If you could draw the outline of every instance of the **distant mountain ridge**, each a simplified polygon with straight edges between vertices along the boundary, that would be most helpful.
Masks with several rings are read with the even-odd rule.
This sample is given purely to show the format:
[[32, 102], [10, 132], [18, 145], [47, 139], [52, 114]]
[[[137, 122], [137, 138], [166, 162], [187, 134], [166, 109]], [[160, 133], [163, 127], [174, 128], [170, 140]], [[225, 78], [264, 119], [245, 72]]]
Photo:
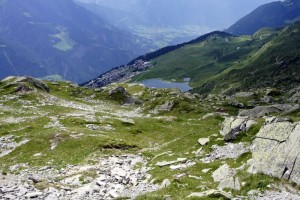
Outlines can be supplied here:
[[251, 35], [261, 28], [266, 27], [277, 28], [293, 22], [300, 19], [300, 0], [286, 0], [282, 2], [281, 1], [277, 1], [263, 5], [259, 7], [249, 14], [238, 21], [227, 29], [226, 31], [232, 34], [241, 35]]
[[136, 38], [127, 32], [121, 31], [113, 27], [98, 16], [77, 5], [71, 0], [56, 1], [48, 0], [19, 0], [7, 1], [5, 0], [0, 2], [0, 14], [2, 17], [0, 21], [0, 67], [1, 71], [0, 76], [2, 78], [9, 75], [28, 75], [38, 77], [57, 74], [68, 80], [76, 82], [82, 82], [93, 78], [95, 74], [99, 74], [110, 69], [111, 67], [116, 66], [128, 61], [144, 52], [140, 46], [136, 44]]
[[102, 87], [111, 83], [121, 81], [127, 80], [140, 73], [148, 69], [153, 64], [147, 64], [147, 62], [164, 55], [170, 52], [175, 51], [185, 46], [190, 45], [196, 44], [204, 41], [211, 37], [215, 36], [223, 38], [233, 36], [225, 32], [219, 31], [215, 31], [208, 33], [201, 36], [188, 42], [183, 43], [162, 48], [156, 51], [145, 54], [138, 57], [129, 62], [127, 65], [123, 65], [112, 69], [102, 74], [96, 78], [81, 84], [82, 86], [93, 87], [93, 88], [98, 87]]

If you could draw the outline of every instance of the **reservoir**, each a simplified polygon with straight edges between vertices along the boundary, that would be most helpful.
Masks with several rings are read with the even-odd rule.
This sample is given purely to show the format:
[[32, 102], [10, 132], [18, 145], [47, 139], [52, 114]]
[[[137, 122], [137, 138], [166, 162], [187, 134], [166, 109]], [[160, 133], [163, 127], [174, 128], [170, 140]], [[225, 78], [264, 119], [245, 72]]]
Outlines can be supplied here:
[[149, 79], [142, 82], [140, 82], [146, 86], [146, 87], [153, 88], [177, 88], [181, 90], [183, 92], [185, 92], [191, 89], [192, 89], [188, 84], [188, 82], [169, 82], [163, 81], [159, 79]]

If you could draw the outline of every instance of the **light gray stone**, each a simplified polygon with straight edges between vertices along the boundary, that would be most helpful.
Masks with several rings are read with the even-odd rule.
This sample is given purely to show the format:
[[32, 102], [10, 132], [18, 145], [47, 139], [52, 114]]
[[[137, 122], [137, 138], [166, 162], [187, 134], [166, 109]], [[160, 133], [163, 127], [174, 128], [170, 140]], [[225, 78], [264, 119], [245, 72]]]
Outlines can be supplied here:
[[248, 170], [249, 172], [258, 173], [260, 172], [269, 175], [273, 177], [284, 178], [300, 185], [300, 161], [299, 157], [300, 153], [300, 123], [278, 122], [279, 123], [274, 123], [263, 126], [257, 135], [252, 145], [251, 149], [253, 157], [252, 164]]
[[160, 190], [161, 188], [165, 188], [169, 186], [170, 184], [171, 186], [171, 183], [169, 179], [164, 179], [160, 186]]
[[31, 193], [27, 193], [25, 196], [25, 197], [32, 198], [36, 198], [43, 195], [43, 193], [41, 192], [29, 192]]
[[250, 128], [253, 124], [252, 120], [248, 123], [248, 127], [246, 123], [250, 120], [246, 117], [227, 117], [222, 124], [222, 127], [220, 133], [224, 138], [225, 141], [229, 141], [234, 140], [239, 133], [243, 131], [245, 131]]
[[210, 140], [209, 138], [200, 138], [199, 140], [198, 138], [198, 143], [202, 146], [206, 145], [206, 143], [207, 145]]
[[166, 161], [158, 162], [154, 165], [159, 166], [161, 167], [171, 165], [176, 163], [183, 162], [187, 161], [187, 158], [177, 158], [177, 160], [170, 161]]
[[228, 193], [223, 191], [217, 190], [216, 190], [210, 189], [212, 190], [208, 190], [203, 192], [193, 193], [188, 196], [187, 197], [187, 198], [198, 197], [206, 197], [214, 195], [220, 195], [224, 198], [226, 199], [230, 199], [232, 198], [231, 194]]
[[228, 189], [239, 190], [241, 189], [239, 178], [230, 177], [222, 180], [221, 181], [217, 188], [220, 190], [222, 190], [226, 188]]
[[223, 165], [213, 172], [212, 176], [215, 182], [219, 182], [227, 178], [234, 176], [236, 174], [236, 170], [235, 169], [231, 169], [227, 164], [225, 164]]

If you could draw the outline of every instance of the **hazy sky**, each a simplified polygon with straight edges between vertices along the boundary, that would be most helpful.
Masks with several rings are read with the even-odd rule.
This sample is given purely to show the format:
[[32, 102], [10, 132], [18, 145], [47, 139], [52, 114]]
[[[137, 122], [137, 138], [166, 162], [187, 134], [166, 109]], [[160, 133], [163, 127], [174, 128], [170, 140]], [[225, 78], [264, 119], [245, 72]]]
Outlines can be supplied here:
[[157, 26], [174, 25], [183, 25], [194, 24], [206, 26], [210, 26], [215, 29], [221, 29], [226, 28], [234, 23], [242, 17], [249, 13], [259, 6], [273, 1], [275, 0], [79, 0], [77, 1], [92, 2], [97, 3], [104, 6], [132, 13], [138, 16], [139, 18], [153, 21]]

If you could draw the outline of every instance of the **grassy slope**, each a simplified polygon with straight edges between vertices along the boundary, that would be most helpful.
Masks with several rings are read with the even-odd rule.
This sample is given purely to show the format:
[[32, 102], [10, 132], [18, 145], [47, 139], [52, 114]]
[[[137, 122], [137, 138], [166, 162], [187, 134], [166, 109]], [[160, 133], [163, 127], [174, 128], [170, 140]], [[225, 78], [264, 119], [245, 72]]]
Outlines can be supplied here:
[[275, 87], [281, 89], [289, 89], [294, 87], [299, 84], [299, 76], [300, 70], [299, 66], [300, 60], [300, 24], [298, 23], [279, 31], [277, 36], [263, 47], [260, 51], [256, 53], [252, 60], [241, 68], [240, 69], [233, 67], [230, 68], [226, 71], [217, 75], [201, 87], [195, 90], [199, 92], [220, 92], [222, 87], [222, 92], [231, 93], [240, 90], [247, 90], [251, 89], [256, 90], [257, 88], [270, 87]]
[[237, 68], [248, 63], [250, 59], [263, 45], [271, 40], [274, 36], [274, 30], [265, 30], [258, 34], [252, 37], [250, 36], [232, 37], [234, 36], [224, 38], [217, 35], [212, 36], [203, 42], [195, 44], [188, 45], [152, 60], [154, 67], [142, 74], [132, 80], [139, 81], [152, 78], [158, 78], [168, 80], [174, 79], [181, 82], [183, 78], [190, 77], [191, 81], [190, 83], [192, 87], [198, 87], [214, 75], [230, 67], [235, 67]]
[[[201, 118], [208, 113], [214, 112], [218, 108], [230, 113], [236, 113], [236, 108], [210, 102], [201, 102], [197, 99], [193, 100], [180, 96], [176, 96], [173, 89], [164, 90], [148, 89], [138, 85], [124, 84], [130, 94], [143, 93], [140, 98], [144, 101], [144, 105], [122, 106], [108, 97], [108, 89], [98, 90], [77, 87], [69, 83], [61, 82], [54, 84], [47, 82], [52, 92], [48, 93], [39, 90], [35, 93], [22, 95], [15, 93], [16, 84], [8, 86], [8, 82], [0, 82], [0, 106], [1, 110], [0, 123], [0, 137], [8, 135], [16, 135], [15, 141], [20, 141], [27, 137], [31, 141], [17, 148], [9, 154], [0, 158], [0, 171], [7, 173], [9, 167], [16, 164], [27, 163], [32, 167], [37, 166], [52, 166], [58, 169], [63, 168], [69, 164], [77, 164], [92, 163], [94, 159], [102, 156], [129, 153], [141, 153], [148, 161], [148, 166], [153, 168], [150, 172], [155, 183], [160, 183], [166, 178], [170, 179], [172, 183], [170, 187], [137, 198], [140, 199], [162, 199], [166, 195], [171, 195], [172, 199], [183, 199], [192, 192], [202, 191], [197, 186], [202, 185], [205, 189], [214, 188], [218, 185], [212, 181], [211, 173], [225, 162], [236, 168], [246, 162], [250, 155], [243, 156], [237, 160], [229, 159], [222, 161], [217, 161], [207, 164], [201, 162], [192, 152], [200, 148], [197, 139], [210, 136], [210, 143], [202, 149], [205, 153], [209, 153], [213, 144], [224, 145], [224, 143], [218, 134], [223, 118], [218, 116], [209, 117], [204, 119]], [[264, 186], [275, 181], [271, 178], [259, 175], [252, 175], [241, 172], [241, 180], [251, 183], [236, 194], [244, 194], [251, 189], [255, 189], [264, 182]], [[182, 157], [196, 162], [195, 166], [179, 170], [171, 170], [167, 167], [155, 167], [156, 162], [173, 160]], [[174, 106], [171, 111], [149, 116], [149, 111], [168, 100], [174, 100]], [[183, 173], [195, 176], [201, 176], [202, 180], [187, 177], [175, 178], [173, 175]], [[17, 123], [4, 123], [6, 118], [23, 118], [27, 120]], [[54, 116], [64, 128], [59, 126], [47, 127], [52, 121]], [[91, 130], [86, 127], [87, 123], [104, 127], [99, 130]], [[136, 114], [137, 109], [143, 109], [142, 115], [128, 117], [122, 115], [131, 113]], [[123, 122], [124, 117], [134, 120], [134, 124]], [[213, 168], [209, 173], [203, 173], [201, 169]], [[53, 142], [57, 142], [57, 147], [52, 150], [50, 149]], [[39, 152], [41, 156], [33, 156]], [[103, 129], [109, 126], [113, 129]], [[30, 87], [34, 86], [27, 83]]]

